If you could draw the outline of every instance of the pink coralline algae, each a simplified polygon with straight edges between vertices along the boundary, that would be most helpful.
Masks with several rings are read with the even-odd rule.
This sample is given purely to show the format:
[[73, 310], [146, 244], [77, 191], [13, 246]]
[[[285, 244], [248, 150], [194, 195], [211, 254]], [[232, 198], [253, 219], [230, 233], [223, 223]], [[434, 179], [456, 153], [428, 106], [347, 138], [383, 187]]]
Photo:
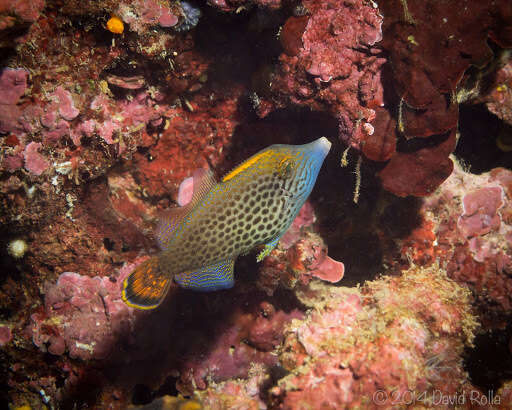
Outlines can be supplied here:
[[[438, 190], [424, 202], [421, 210], [426, 222], [425, 227], [431, 234], [430, 251], [431, 257], [427, 264], [437, 259], [446, 266], [447, 272], [451, 278], [470, 287], [478, 300], [479, 312], [485, 319], [491, 320], [491, 326], [500, 326], [503, 315], [508, 315], [512, 309], [512, 281], [509, 276], [512, 269], [512, 172], [501, 167], [480, 175], [465, 173], [457, 163], [454, 172]], [[403, 254], [417, 255], [419, 250], [424, 254], [425, 234], [415, 240], [406, 239], [402, 250]]]
[[0, 102], [0, 132], [5, 133], [16, 130], [18, 128], [16, 122], [17, 117], [20, 115], [21, 111], [16, 105], [24, 94], [27, 87], [28, 70], [22, 69], [18, 69], [4, 68], [0, 75], [0, 94], [2, 98]]
[[[24, 1], [26, 0], [0, 0], [0, 25], [2, 20], [2, 14], [7, 13], [11, 13], [16, 15], [22, 20], [28, 22], [32, 22], [36, 21], [39, 16], [45, 5], [45, 0]], [[2, 29], [1, 25], [0, 29]]]
[[58, 86], [55, 92], [49, 97], [57, 103], [58, 111], [62, 118], [68, 121], [75, 119], [79, 115], [79, 110], [75, 108], [71, 93], [63, 88]]
[[48, 95], [46, 103], [25, 105], [23, 109], [16, 105], [26, 91], [28, 73], [22, 69], [15, 70], [5, 69], [2, 75], [0, 89], [5, 92], [5, 99], [0, 102], [0, 132], [14, 132], [22, 136], [25, 141], [25, 133], [33, 133], [42, 132], [44, 144], [55, 144], [63, 137], [70, 134], [70, 126], [69, 122], [78, 116], [79, 110], [75, 107], [72, 94], [61, 86], [57, 87], [54, 92]]
[[[120, 155], [125, 149], [124, 143], [116, 138], [123, 132], [135, 132], [141, 129], [148, 123], [155, 125], [159, 125], [162, 121], [161, 117], [162, 113], [154, 99], [150, 98], [146, 92], [140, 92], [131, 101], [123, 100], [118, 102], [108, 97], [104, 94], [101, 94], [94, 99], [91, 104], [91, 109], [102, 115], [106, 120], [102, 122], [95, 121], [88, 123], [87, 128], [82, 127], [80, 130], [85, 135], [90, 134], [89, 128], [96, 130], [99, 136], [108, 144], [112, 144], [119, 143], [118, 151]], [[75, 136], [76, 143], [79, 144], [79, 139]]]
[[4, 346], [5, 345], [11, 341], [13, 337], [12, 334], [10, 327], [6, 325], [0, 325], [0, 347]]
[[178, 17], [177, 17], [168, 10], [163, 10], [158, 20], [160, 26], [163, 27], [171, 27], [175, 26], [178, 22]]
[[0, 75], [0, 90], [2, 97], [0, 104], [16, 104], [25, 92], [27, 85], [28, 71], [24, 69], [20, 69], [4, 68]]
[[48, 160], [42, 154], [38, 153], [42, 146], [41, 143], [31, 142], [26, 147], [24, 153], [25, 168], [33, 174], [37, 176], [41, 175], [49, 166]]
[[[305, 320], [293, 322], [288, 329], [280, 357], [281, 364], [292, 373], [277, 382], [277, 386], [270, 389], [273, 405], [284, 409], [307, 408], [324, 408], [329, 409], [363, 407], [372, 408], [377, 405], [392, 406], [393, 391], [399, 398], [407, 391], [441, 391], [446, 395], [460, 392], [467, 384], [466, 374], [461, 366], [460, 355], [465, 345], [471, 345], [476, 323], [471, 313], [469, 292], [451, 280], [438, 267], [426, 270], [412, 269], [395, 278], [387, 278], [367, 283], [361, 290], [329, 287], [319, 284], [312, 287], [313, 293], [305, 293], [300, 300], [313, 308]], [[381, 402], [375, 403], [376, 391], [383, 391]]]
[[[381, 29], [382, 19], [377, 9], [362, 1], [347, 2], [331, 0], [323, 1], [303, 1], [307, 15], [289, 18], [280, 32], [280, 40], [285, 52], [280, 55], [280, 67], [268, 75], [262, 74], [254, 83], [262, 86], [254, 91], [262, 96], [255, 108], [258, 114], [263, 117], [273, 110], [290, 105], [306, 106], [314, 110], [327, 111], [339, 120], [339, 137], [348, 144], [360, 149], [360, 144], [371, 131], [367, 124], [375, 120], [375, 108], [383, 105], [383, 90], [380, 78], [380, 69], [386, 60], [379, 56], [379, 51], [373, 47], [382, 37]], [[268, 94], [272, 95], [271, 99], [265, 98]]]
[[314, 278], [333, 283], [339, 282], [343, 278], [344, 272], [344, 264], [331, 258], [327, 254], [327, 248], [321, 237], [313, 232], [313, 225], [316, 219], [313, 208], [310, 202], [305, 202], [298, 215], [288, 230], [283, 236], [276, 249], [263, 261], [263, 265], [260, 271], [260, 277], [259, 286], [271, 295], [280, 284], [292, 288], [297, 284], [306, 285]]
[[135, 31], [140, 34], [144, 33], [149, 27], [158, 25], [165, 28], [173, 27], [178, 23], [181, 12], [181, 8], [179, 2], [148, 0], [137, 0], [133, 2], [121, 3], [118, 8], [117, 13], [122, 19], [122, 20], [130, 25], [130, 29]]
[[113, 281], [108, 277], [93, 277], [83, 276], [77, 273], [67, 272], [61, 274], [56, 284], [49, 286], [46, 292], [44, 311], [32, 313], [32, 324], [28, 330], [32, 335], [33, 343], [43, 350], [55, 355], [62, 355], [67, 351], [72, 358], [89, 359], [105, 359], [114, 347], [119, 336], [129, 331], [133, 318], [132, 309], [125, 305], [120, 298], [120, 282]]
[[[40, 122], [43, 127], [42, 132], [44, 139], [44, 143], [52, 145], [60, 141], [63, 137], [70, 134], [70, 122], [78, 116], [80, 112], [75, 106], [72, 94], [61, 86], [59, 86], [48, 97], [48, 103], [43, 107], [43, 112], [40, 116]], [[36, 130], [34, 124], [31, 132]]]
[[274, 351], [282, 342], [284, 326], [292, 320], [302, 317], [302, 312], [296, 309], [289, 312], [278, 310], [268, 302], [264, 301], [257, 305], [251, 304], [244, 306], [238, 303], [234, 305], [231, 314], [231, 319], [226, 324], [222, 333], [212, 343], [207, 354], [202, 354], [197, 357], [186, 357], [182, 366], [183, 370], [177, 388], [184, 393], [190, 393], [196, 387], [203, 391], [208, 385], [208, 381], [220, 382], [235, 378], [246, 378], [255, 362], [267, 368], [277, 365], [277, 357]]
[[19, 169], [23, 166], [24, 161], [23, 154], [19, 153], [15, 155], [6, 155], [3, 159], [2, 163], [2, 167], [9, 172], [13, 172]]
[[482, 236], [492, 231], [498, 230], [500, 226], [501, 218], [497, 213], [499, 208], [503, 205], [503, 189], [500, 187], [487, 187], [470, 192], [463, 197], [463, 212], [460, 217], [457, 225], [465, 237]]

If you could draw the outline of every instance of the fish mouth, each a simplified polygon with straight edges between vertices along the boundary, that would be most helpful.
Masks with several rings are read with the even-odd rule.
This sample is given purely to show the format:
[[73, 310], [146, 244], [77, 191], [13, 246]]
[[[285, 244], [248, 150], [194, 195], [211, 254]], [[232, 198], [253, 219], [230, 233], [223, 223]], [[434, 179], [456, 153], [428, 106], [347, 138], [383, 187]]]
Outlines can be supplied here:
[[325, 137], [321, 137], [315, 141], [315, 145], [324, 153], [325, 156], [329, 152], [332, 145], [332, 143]]

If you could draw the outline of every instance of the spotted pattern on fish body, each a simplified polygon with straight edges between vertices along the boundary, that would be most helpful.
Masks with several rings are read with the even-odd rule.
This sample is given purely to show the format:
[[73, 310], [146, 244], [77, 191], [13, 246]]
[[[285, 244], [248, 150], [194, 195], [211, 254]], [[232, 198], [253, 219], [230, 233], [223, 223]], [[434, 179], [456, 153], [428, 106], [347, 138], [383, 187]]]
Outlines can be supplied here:
[[200, 291], [211, 291], [233, 287], [233, 265], [237, 257], [260, 245], [265, 246], [258, 256], [258, 262], [269, 254], [289, 227], [312, 190], [322, 163], [332, 144], [324, 137], [311, 143], [303, 145], [272, 145], [251, 157], [226, 175], [217, 184], [210, 172], [202, 170], [194, 175], [194, 193], [191, 202], [184, 207], [171, 211], [162, 221], [156, 234], [162, 251], [142, 266], [137, 268], [124, 283], [122, 297], [129, 306], [145, 309], [158, 307], [167, 292], [171, 278], [182, 287]]

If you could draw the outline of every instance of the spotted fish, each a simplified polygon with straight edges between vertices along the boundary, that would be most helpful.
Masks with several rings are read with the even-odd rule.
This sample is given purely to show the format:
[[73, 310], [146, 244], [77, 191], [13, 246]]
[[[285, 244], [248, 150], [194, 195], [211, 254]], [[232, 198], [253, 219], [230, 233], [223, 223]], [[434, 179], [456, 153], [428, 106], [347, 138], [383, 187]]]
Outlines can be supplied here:
[[217, 184], [211, 172], [205, 170], [197, 171], [194, 177], [194, 193], [191, 201], [183, 207], [174, 209], [162, 220], [157, 231], [157, 238], [161, 252], [138, 266], [123, 283], [122, 298], [130, 306], [141, 309], [152, 309], [157, 307], [165, 297], [173, 279], [180, 287], [200, 291], [211, 291], [230, 288], [234, 285], [233, 268], [236, 258], [257, 246], [264, 246], [256, 258], [258, 262], [269, 254], [289, 227], [312, 190], [324, 159], [330, 150], [331, 143], [323, 137], [304, 145], [273, 145], [255, 154], [226, 175]]

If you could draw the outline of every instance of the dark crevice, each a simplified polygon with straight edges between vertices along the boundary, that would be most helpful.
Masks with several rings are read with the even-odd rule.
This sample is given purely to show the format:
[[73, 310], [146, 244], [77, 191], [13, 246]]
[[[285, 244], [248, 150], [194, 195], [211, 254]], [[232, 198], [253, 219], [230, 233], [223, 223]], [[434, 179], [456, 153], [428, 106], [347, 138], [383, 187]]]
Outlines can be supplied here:
[[471, 382], [483, 391], [486, 392], [491, 390], [496, 392], [504, 382], [512, 378], [512, 325], [509, 324], [506, 329], [493, 330], [476, 336], [474, 343], [474, 348], [466, 349], [465, 353], [464, 366], [469, 375]]
[[179, 392], [176, 387], [176, 384], [179, 378], [175, 377], [169, 376], [159, 388], [155, 393], [156, 398], [157, 397], [166, 396], [164, 395], [176, 396], [180, 393]]
[[[194, 36], [197, 50], [204, 56], [211, 58], [212, 64], [209, 71], [209, 78], [217, 83], [250, 82], [254, 73], [266, 65], [276, 62], [282, 49], [276, 36], [280, 26], [285, 22], [286, 14], [283, 10], [273, 11], [257, 9], [249, 13], [227, 14], [210, 7], [202, 8], [203, 16], [195, 31]], [[219, 31], [219, 27], [226, 28]]]
[[501, 167], [511, 168], [512, 160], [512, 152], [506, 152], [499, 148], [498, 140], [507, 141], [512, 141], [512, 127], [490, 112], [484, 104], [477, 105], [460, 105], [460, 111], [459, 126], [460, 136], [455, 153], [456, 157], [460, 159], [470, 167], [470, 172], [476, 174], [480, 174], [488, 171], [494, 168]]
[[141, 384], [136, 384], [132, 391], [131, 403], [135, 405], [143, 405], [148, 404], [154, 399], [154, 395], [149, 387], [145, 385]]

